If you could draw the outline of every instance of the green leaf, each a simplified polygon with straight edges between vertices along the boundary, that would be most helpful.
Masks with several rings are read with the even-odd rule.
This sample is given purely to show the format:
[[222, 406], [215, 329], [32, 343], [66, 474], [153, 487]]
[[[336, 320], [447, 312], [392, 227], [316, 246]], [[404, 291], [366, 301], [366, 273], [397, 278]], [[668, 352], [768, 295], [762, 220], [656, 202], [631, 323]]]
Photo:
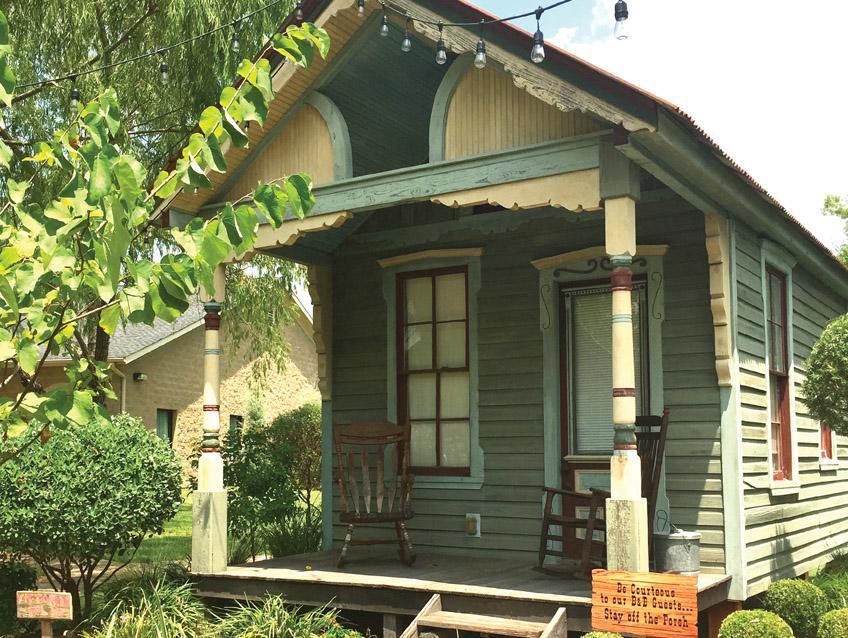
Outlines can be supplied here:
[[179, 180], [174, 177], [173, 178], [171, 173], [164, 171], [160, 171], [154, 183], [153, 191], [156, 191], [156, 197], [163, 199], [167, 199], [174, 194], [179, 186]]
[[242, 239], [241, 243], [236, 248], [236, 252], [240, 255], [254, 244], [257, 234], [258, 219], [256, 213], [252, 207], [246, 205], [242, 205], [235, 209], [234, 213], [235, 217], [235, 221]]
[[9, 165], [9, 163], [13, 156], [13, 154], [9, 146], [4, 142], [0, 139], [0, 167], [7, 168]]
[[120, 305], [116, 304], [105, 308], [100, 313], [99, 325], [109, 336], [114, 335], [116, 329], [121, 315], [121, 310]]
[[11, 51], [9, 27], [7, 18], [1, 10], [0, 13], [0, 54], [4, 54]]
[[17, 351], [12, 342], [8, 340], [0, 340], [0, 361], [4, 361], [14, 357], [17, 355]]
[[15, 75], [9, 63], [6, 55], [0, 55], [0, 102], [4, 102], [6, 106], [11, 106], [16, 82]]
[[94, 160], [91, 170], [89, 180], [89, 185], [88, 202], [95, 204], [109, 193], [112, 185], [110, 162], [103, 153], [99, 153]]
[[311, 187], [311, 179], [304, 173], [296, 173], [288, 177], [286, 181], [286, 191], [289, 197], [290, 204], [295, 215], [301, 218], [313, 208], [315, 202]]
[[18, 353], [18, 361], [22, 370], [28, 374], [34, 374], [39, 356], [38, 348], [35, 342], [30, 339], [22, 339], [19, 344], [17, 349]]
[[204, 230], [203, 240], [200, 247], [198, 256], [209, 266], [213, 268], [220, 264], [230, 253], [232, 249], [229, 243], [225, 242], [217, 236], [217, 223], [209, 223]]
[[23, 200], [26, 192], [29, 186], [29, 182], [24, 181], [18, 182], [9, 178], [7, 181], [7, 187], [10, 199], [15, 204], [20, 204]]
[[113, 171], [120, 190], [120, 197], [127, 207], [133, 207], [136, 201], [143, 191], [137, 179], [135, 170], [127, 161], [122, 159], [113, 167]]
[[243, 89], [239, 102], [244, 121], [255, 121], [263, 127], [268, 114], [268, 103], [260, 90], [252, 86]]
[[222, 121], [222, 116], [220, 110], [214, 106], [208, 106], [201, 114], [199, 121], [199, 125], [205, 136], [210, 136]]
[[224, 114], [223, 127], [230, 136], [233, 142], [237, 147], [242, 148], [247, 147], [249, 140], [245, 132], [240, 127], [238, 123], [232, 117], [228, 109]]
[[287, 199], [287, 195], [279, 186], [272, 184], [261, 184], [255, 191], [253, 197], [254, 201], [262, 213], [276, 229], [282, 223], [285, 217]]
[[205, 150], [205, 155], [207, 163], [215, 170], [222, 173], [227, 171], [227, 164], [224, 156], [216, 136], [212, 135], [207, 138], [207, 146]]
[[301, 25], [301, 29], [306, 35], [316, 46], [322, 58], [326, 58], [327, 54], [329, 53], [331, 41], [330, 37], [326, 30], [313, 24], [313, 23], [306, 22]]

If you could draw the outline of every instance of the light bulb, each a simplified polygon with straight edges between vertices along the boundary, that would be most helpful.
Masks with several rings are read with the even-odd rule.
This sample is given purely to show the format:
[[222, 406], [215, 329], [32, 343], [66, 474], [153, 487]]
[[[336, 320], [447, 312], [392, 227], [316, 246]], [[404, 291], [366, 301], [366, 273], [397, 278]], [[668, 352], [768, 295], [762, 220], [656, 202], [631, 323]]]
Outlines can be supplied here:
[[240, 49], [240, 39], [238, 34], [237, 32], [233, 34], [232, 43], [232, 51], [235, 53], [239, 53]]
[[543, 33], [539, 30], [537, 30], [534, 35], [533, 40], [533, 44], [530, 57], [532, 62], [538, 64], [544, 61], [545, 58], [544, 41]]
[[361, 17], [365, 15], [365, 0], [358, 0], [357, 9], [358, 15]]
[[295, 19], [299, 21], [301, 21], [304, 19], [304, 15], [303, 11], [302, 2], [299, 2], [296, 8], [295, 15]]
[[412, 47], [412, 43], [409, 34], [408, 30], [405, 30], [403, 39], [401, 45], [401, 50], [404, 52], [409, 52]]
[[438, 65], [444, 65], [447, 61], [447, 55], [444, 40], [440, 38], [437, 43], [436, 48], [436, 61]]
[[160, 65], [159, 69], [162, 82], [166, 84], [169, 82], [169, 65], [163, 61]]
[[475, 59], [474, 60], [474, 66], [479, 69], [485, 68], [487, 62], [486, 47], [485, 43], [481, 38], [477, 43]]
[[81, 97], [80, 92], [75, 86], [70, 93], [70, 101], [71, 107], [76, 108], [78, 104]]
[[384, 14], [382, 20], [380, 31], [380, 35], [383, 37], [387, 37], [389, 34], [389, 21], [387, 15]]
[[628, 9], [625, 0], [618, 0], [615, 5], [615, 18], [616, 22], [614, 32], [614, 36], [616, 39], [623, 40], [628, 38], [629, 34], [626, 25], [629, 15]]
[[92, 61], [96, 59], [99, 55], [97, 49], [92, 45], [91, 44], [88, 48], [87, 53], [87, 59], [88, 61]]

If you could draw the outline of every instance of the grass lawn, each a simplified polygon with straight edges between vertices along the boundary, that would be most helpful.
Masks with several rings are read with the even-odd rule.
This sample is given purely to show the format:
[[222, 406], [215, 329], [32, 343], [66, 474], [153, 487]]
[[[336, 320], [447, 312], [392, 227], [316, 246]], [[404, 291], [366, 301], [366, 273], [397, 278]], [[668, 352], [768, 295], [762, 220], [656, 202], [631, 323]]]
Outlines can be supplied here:
[[181, 505], [175, 517], [164, 526], [164, 534], [145, 539], [140, 546], [133, 560], [136, 563], [150, 563], [162, 561], [180, 561], [189, 558], [191, 554], [192, 511], [191, 496]]

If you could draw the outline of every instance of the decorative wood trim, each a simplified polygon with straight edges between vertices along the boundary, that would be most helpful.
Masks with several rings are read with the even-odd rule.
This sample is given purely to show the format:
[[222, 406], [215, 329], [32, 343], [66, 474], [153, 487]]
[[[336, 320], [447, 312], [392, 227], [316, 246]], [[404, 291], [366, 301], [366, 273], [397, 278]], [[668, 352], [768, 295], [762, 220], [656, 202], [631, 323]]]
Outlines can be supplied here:
[[352, 178], [353, 174], [353, 165], [351, 144], [349, 132], [346, 122], [342, 113], [335, 103], [329, 97], [314, 91], [306, 97], [306, 103], [314, 107], [321, 116], [327, 126], [332, 144], [334, 177], [336, 181]]
[[600, 210], [599, 169], [589, 169], [580, 171], [525, 180], [448, 193], [430, 198], [435, 203], [453, 207], [474, 206], [484, 204], [499, 205], [510, 210], [527, 209], [550, 206], [577, 212]]
[[[542, 270], [556, 268], [574, 262], [585, 261], [589, 259], [603, 257], [607, 255], [605, 246], [596, 246], [538, 259], [530, 263], [538, 270]], [[668, 244], [657, 244], [653, 245], [637, 245], [636, 255], [645, 257], [654, 256], [664, 256], [668, 249]]]
[[468, 52], [457, 57], [451, 65], [439, 86], [436, 93], [431, 114], [429, 129], [429, 162], [435, 162], [445, 160], [445, 134], [450, 104], [456, 89], [459, 83], [473, 63], [474, 54]]
[[318, 386], [323, 401], [330, 401], [332, 397], [332, 319], [332, 272], [330, 266], [309, 265], [307, 269], [308, 288], [313, 304], [313, 338], [317, 354]]
[[727, 219], [718, 213], [706, 212], [704, 216], [706, 243], [709, 267], [710, 305], [713, 318], [715, 353], [715, 365], [719, 386], [733, 386], [735, 378], [733, 360], [733, 341], [731, 331], [731, 297], [729, 224]]
[[382, 268], [386, 268], [416, 262], [435, 259], [456, 258], [465, 258], [472, 257], [479, 258], [482, 254], [484, 248], [472, 248], [438, 249], [427, 250], [385, 258], [377, 261], [378, 265]]
[[318, 232], [325, 230], [339, 228], [354, 217], [348, 210], [336, 213], [314, 217], [308, 217], [302, 220], [298, 219], [285, 221], [276, 229], [269, 224], [261, 224], [257, 233], [257, 238], [252, 250], [237, 258], [232, 254], [225, 262], [250, 260], [257, 252], [281, 246], [293, 246], [300, 238], [309, 233]]

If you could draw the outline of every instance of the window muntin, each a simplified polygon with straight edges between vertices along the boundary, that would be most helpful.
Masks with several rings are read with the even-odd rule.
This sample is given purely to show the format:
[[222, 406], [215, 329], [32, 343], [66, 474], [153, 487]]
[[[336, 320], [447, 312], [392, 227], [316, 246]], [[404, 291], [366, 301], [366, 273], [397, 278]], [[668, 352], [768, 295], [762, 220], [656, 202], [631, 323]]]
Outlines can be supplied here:
[[771, 268], [766, 268], [766, 322], [768, 333], [768, 359], [770, 446], [770, 455], [773, 480], [792, 480], [792, 446], [790, 412], [787, 313], [787, 285], [786, 275]]
[[[614, 430], [612, 426], [612, 300], [610, 287], [605, 285], [582, 288], [564, 288], [564, 348], [563, 357], [567, 364], [566, 384], [562, 398], [566, 405], [569, 424], [569, 453], [576, 455], [609, 455], [613, 448]], [[647, 347], [646, 287], [643, 282], [635, 282], [632, 294], [632, 314], [637, 414], [649, 414], [648, 364]]]
[[398, 375], [398, 414], [401, 421], [408, 421], [411, 428], [410, 459], [414, 470], [421, 474], [470, 475], [470, 384], [469, 363], [467, 267], [400, 273], [397, 278], [398, 302], [398, 341], [397, 345]]

